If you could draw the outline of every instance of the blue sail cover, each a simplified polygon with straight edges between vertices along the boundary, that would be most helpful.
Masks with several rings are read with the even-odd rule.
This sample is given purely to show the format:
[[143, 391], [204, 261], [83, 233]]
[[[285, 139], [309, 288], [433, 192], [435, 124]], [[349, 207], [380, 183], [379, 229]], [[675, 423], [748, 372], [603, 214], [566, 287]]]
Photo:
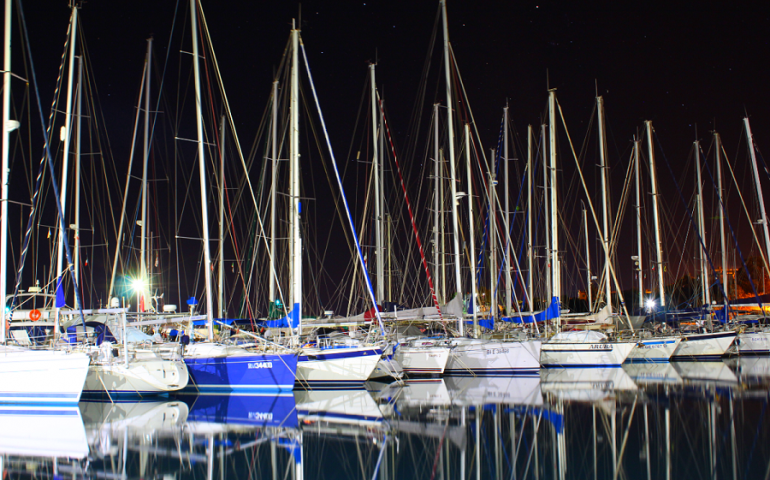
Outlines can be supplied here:
[[[479, 318], [478, 320], [477, 318], [478, 325], [482, 327], [490, 330], [494, 329], [494, 320], [491, 318]], [[464, 322], [468, 325], [472, 325], [474, 321], [470, 321]]]
[[539, 323], [556, 318], [560, 317], [560, 303], [558, 297], [552, 297], [550, 305], [544, 310], [531, 315], [525, 315], [510, 317], [503, 317], [502, 320], [507, 322], [522, 323], [530, 323], [537, 322]]
[[62, 308], [66, 306], [66, 302], [65, 295], [62, 284], [63, 276], [59, 276], [57, 280], [57, 284], [55, 302], [55, 308]]

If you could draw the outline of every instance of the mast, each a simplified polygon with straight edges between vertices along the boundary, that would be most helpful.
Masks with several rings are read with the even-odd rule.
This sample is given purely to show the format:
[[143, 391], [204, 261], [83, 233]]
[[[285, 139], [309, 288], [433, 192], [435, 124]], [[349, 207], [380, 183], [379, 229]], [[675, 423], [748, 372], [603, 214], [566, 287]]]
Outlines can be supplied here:
[[378, 301], [382, 301], [384, 297], [384, 264], [383, 241], [381, 221], [382, 216], [380, 199], [381, 195], [381, 183], [379, 164], [378, 131], [378, 124], [377, 120], [378, 116], [376, 84], [375, 79], [375, 63], [369, 64], [370, 72], [371, 94], [372, 124], [373, 166], [372, 164], [374, 187], [374, 209], [375, 231], [375, 242], [376, 288], [376, 297]]
[[441, 285], [441, 302], [447, 302], [446, 285], [447, 276], [446, 269], [446, 227], [446, 217], [443, 210], [446, 203], [445, 198], [443, 176], [444, 172], [443, 168], [444, 158], [444, 150], [439, 148], [439, 168], [440, 176], [438, 185], [439, 197], [439, 204], [441, 209], [441, 213], [439, 219], [439, 241], [440, 249], [439, 253], [440, 257]]
[[298, 96], [298, 38], [299, 32], [293, 20], [291, 33], [292, 53], [292, 60], [290, 94], [290, 196], [291, 202], [290, 215], [291, 241], [291, 278], [292, 318], [297, 320], [296, 330], [297, 336], [301, 330], [300, 324], [302, 316], [302, 280], [301, 276], [302, 260], [302, 251], [300, 235], [300, 222], [299, 151]]
[[765, 257], [765, 265], [767, 266], [770, 261], [770, 234], [768, 231], [768, 223], [758, 169], [753, 137], [748, 117], [744, 117], [744, 121], [748, 143], [750, 151], [755, 184], [756, 188], [761, 218], [757, 222], [762, 224], [765, 238], [765, 250], [763, 254]]
[[[557, 161], [556, 148], [556, 105], [555, 89], [549, 90], [549, 100], [550, 156], [550, 170], [551, 186], [550, 195], [551, 199], [550, 204], [550, 228], [552, 229], [551, 242], [551, 269], [552, 283], [551, 287], [552, 297], [556, 297], [559, 304], [561, 295], [560, 288], [560, 263], [558, 254], [559, 248], [558, 236], [557, 185], [557, 170], [556, 165]], [[557, 323], [560, 327], [560, 316]]]
[[475, 245], [473, 207], [473, 191], [472, 178], [470, 134], [470, 126], [466, 123], [464, 128], [466, 149], [466, 163], [468, 191], [469, 209], [469, 234], [470, 246], [469, 259], [470, 257], [471, 298], [469, 304], [472, 312], [473, 326], [473, 337], [477, 339], [480, 335], [478, 324], [476, 297], [476, 273], [475, 264], [476, 260]]
[[700, 148], [699, 141], [694, 141], [695, 153], [696, 172], [697, 188], [697, 205], [698, 225], [700, 240], [702, 246], [699, 250], [700, 256], [701, 284], [703, 299], [703, 305], [706, 309], [710, 308], [711, 303], [710, 299], [709, 282], [707, 273], [708, 269], [705, 247], [706, 242], [705, 235], [705, 231], [702, 184], [700, 158]]
[[[449, 164], [452, 220], [453, 232], [453, 237], [456, 297], [461, 298], [462, 292], [460, 269], [460, 256], [457, 203], [457, 195], [455, 165], [454, 137], [451, 94], [452, 96], [450, 69], [448, 26], [446, 8], [446, 0], [441, 0], [443, 23], [444, 45], [445, 81], [446, 91], [447, 113], [448, 143], [449, 147]], [[464, 336], [464, 326], [462, 318], [459, 323], [459, 332], [460, 336]]]
[[636, 220], [637, 234], [637, 270], [638, 280], [638, 308], [641, 310], [644, 306], [644, 290], [642, 246], [641, 200], [640, 177], [640, 141], [635, 136], [634, 141], [634, 157], [635, 179]]
[[599, 132], [601, 189], [602, 199], [602, 218], [603, 236], [605, 259], [605, 290], [606, 304], [612, 313], [612, 303], [610, 269], [609, 265], [611, 261], [610, 254], [610, 241], [608, 225], [608, 221], [609, 215], [607, 202], [608, 194], [607, 189], [606, 168], [606, 142], [604, 113], [603, 96], [596, 96], [597, 103]]
[[653, 200], [653, 214], [655, 234], [656, 262], [655, 266], [657, 271], [660, 300], [660, 304], [661, 308], [665, 307], [665, 288], [663, 276], [663, 266], [659, 219], [658, 212], [658, 204], [657, 181], [654, 158], [654, 151], [652, 135], [652, 121], [645, 121], [647, 132], [649, 161], [650, 167], [651, 185]]
[[[387, 275], [388, 292], [386, 296], [381, 297], [388, 301], [391, 301], [390, 287], [391, 279], [391, 275], [390, 256], [391, 252], [390, 245], [390, 226], [388, 223], [387, 246], [385, 239], [385, 227], [386, 217], [389, 218], [385, 210], [385, 190], [384, 185], [385, 175], [384, 171], [385, 155], [384, 141], [385, 135], [382, 114], [380, 112], [379, 119], [379, 180], [380, 194], [378, 198], [380, 209], [379, 223], [381, 227], [380, 232], [380, 243], [382, 246], [382, 258], [378, 258], [378, 263], [383, 264], [383, 290], [385, 283], [385, 275]], [[388, 253], [387, 255], [388, 267], [386, 271], [385, 267], [385, 249]], [[384, 113], [384, 108], [379, 109], [379, 111]], [[384, 105], [384, 100], [381, 100], [381, 105]]]
[[[542, 161], [543, 169], [543, 193], [545, 212], [545, 216], [550, 217], [550, 200], [548, 192], [548, 163], [545, 159], [546, 157], [547, 147], [546, 143], [547, 139], [547, 124], [542, 124], [541, 129]], [[550, 268], [551, 270], [551, 229], [547, 224], [545, 227], [545, 248], [546, 270], [545, 276], [546, 280], [546, 292], [551, 296], [552, 282]], [[550, 305], [551, 299], [546, 297], [546, 308]]]
[[213, 298], [210, 245], [207, 197], [203, 124], [201, 102], [199, 60], [197, 30], [197, 0], [190, 0], [193, 63], [194, 69], [195, 99], [199, 167], [203, 238], [205, 287], [206, 293], [206, 309], [208, 336], [209, 341], [213, 341]]
[[271, 206], [270, 229], [271, 240], [270, 241], [270, 263], [269, 286], [269, 304], [273, 305], [276, 299], [276, 284], [277, 280], [275, 275], [276, 229], [276, 224], [277, 214], [276, 210], [277, 202], [277, 169], [278, 163], [277, 154], [277, 122], [278, 82], [276, 79], [273, 83], [272, 108], [271, 137], [271, 172], [272, 176], [271, 185]]
[[496, 191], [495, 186], [497, 182], [495, 174], [496, 158], [496, 150], [491, 148], [491, 165], [489, 173], [489, 190], [488, 194], [489, 206], [490, 258], [489, 262], [490, 268], [490, 315], [494, 322], [497, 315], [497, 255], [497, 235], [496, 212]]
[[[224, 145], [225, 139], [225, 116], [222, 114], [220, 122], [220, 173], [219, 183], [220, 187], [219, 206], [219, 218], [218, 245], [219, 249], [218, 256], [218, 314], [219, 318], [225, 318], [224, 289], [224, 239], [225, 209], [225, 149]], [[270, 276], [273, 276], [271, 271]]]
[[510, 230], [509, 182], [508, 131], [508, 115], [509, 109], [506, 103], [504, 110], [505, 114], [504, 125], [504, 169], [505, 182], [504, 187], [505, 200], [504, 198], [505, 218], [504, 226], [506, 230], [505, 237], [506, 246], [505, 249], [505, 256], [506, 308], [505, 315], [511, 315], [512, 309], [512, 290], [511, 267], [511, 258], [510, 260], [512, 245], [511, 247]]
[[533, 240], [532, 231], [533, 189], [533, 175], [534, 177], [532, 158], [532, 141], [533, 135], [532, 126], [528, 124], [527, 143], [528, 148], [527, 159], [527, 173], [528, 190], [527, 219], [527, 243], [528, 266], [528, 295], [529, 311], [534, 313], [533, 294]]
[[[440, 181], [439, 158], [439, 139], [438, 120], [439, 122], [438, 110], [439, 104], [434, 104], [434, 212], [433, 235], [433, 244], [434, 274], [437, 286], [441, 283], [439, 276], [440, 269], [439, 266], [439, 222], [440, 196], [439, 191]], [[439, 300], [443, 303], [443, 297]]]
[[11, 7], [12, 0], [5, 0], [4, 16], [5, 20], [4, 29], [3, 103], [2, 136], [2, 154], [1, 177], [2, 189], [0, 203], [0, 251], [0, 295], [2, 295], [3, 315], [0, 327], [0, 343], [5, 343], [6, 335], [6, 321], [8, 316], [5, 312], [6, 301], [7, 279], [8, 221], [8, 209], [9, 191], [8, 186], [9, 156], [10, 110], [11, 70]]
[[[72, 8], [69, 57], [68, 64], [68, 80], [64, 132], [64, 138], [62, 175], [60, 197], [60, 202], [63, 216], [66, 211], [66, 197], [68, 180], [70, 139], [71, 133], [73, 75], [75, 51], [77, 34], [77, 15], [78, 7], [73, 4]], [[56, 290], [58, 295], [59, 289], [63, 288], [64, 254], [64, 235], [67, 233], [60, 227], [58, 236], [57, 255], [57, 266], [56, 275], [57, 279]], [[61, 222], [61, 226], [66, 224], [66, 220]]]
[[725, 295], [723, 302], [726, 310], [728, 307], [728, 293], [729, 289], [728, 282], [728, 261], [726, 251], [726, 240], [724, 220], [725, 213], [722, 183], [721, 160], [721, 138], [719, 134], [715, 132], [716, 152], [716, 165], [718, 196], [721, 208], [719, 219], [721, 248], [722, 272], [722, 283]]
[[[75, 155], [76, 166], [75, 173], [75, 196], [74, 200], [75, 208], [74, 231], [74, 257], [73, 255], [75, 285], [80, 286], [80, 245], [81, 245], [79, 228], [80, 224], [80, 194], [81, 172], [81, 127], [82, 95], [83, 91], [82, 82], [82, 56], [78, 56], [78, 80], [76, 94], [77, 98], [76, 111], [76, 132]], [[77, 295], [75, 292], [75, 298], [77, 302]]]
[[592, 276], [590, 258], [590, 249], [588, 227], [587, 211], [582, 200], [581, 199], [581, 204], [583, 220], [585, 231], [586, 252], [587, 296], [589, 311], [592, 311], [593, 307], [592, 290]]
[[146, 292], [150, 290], [148, 288], [147, 253], [147, 215], [148, 197], [147, 193], [148, 185], [149, 139], [150, 100], [151, 58], [152, 36], [147, 41], [147, 42], [144, 108], [144, 130], [143, 163], [141, 209], [141, 216], [140, 265], [140, 277], [143, 290], [141, 293], [142, 300], [137, 307], [137, 311], [144, 311], [144, 305], [146, 301]]

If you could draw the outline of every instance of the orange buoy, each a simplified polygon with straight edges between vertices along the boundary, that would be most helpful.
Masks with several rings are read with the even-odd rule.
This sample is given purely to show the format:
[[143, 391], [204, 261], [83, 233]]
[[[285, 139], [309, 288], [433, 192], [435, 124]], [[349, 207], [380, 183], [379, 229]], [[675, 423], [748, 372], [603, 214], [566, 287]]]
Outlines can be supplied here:
[[40, 311], [36, 309], [34, 309], [30, 311], [29, 315], [30, 319], [34, 322], [39, 320], [40, 319], [42, 315]]

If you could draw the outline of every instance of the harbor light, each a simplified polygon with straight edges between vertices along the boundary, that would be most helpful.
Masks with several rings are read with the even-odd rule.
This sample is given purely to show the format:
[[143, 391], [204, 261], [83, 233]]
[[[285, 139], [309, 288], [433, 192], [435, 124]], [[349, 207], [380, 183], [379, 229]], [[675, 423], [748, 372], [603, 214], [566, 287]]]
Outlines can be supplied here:
[[655, 309], [656, 303], [655, 299], [649, 298], [651, 299], [647, 299], [645, 303], [645, 306], [648, 312], [651, 311], [653, 311]]
[[140, 278], [137, 278], [132, 280], [131, 285], [133, 290], [138, 293], [138, 292], [142, 292], [146, 290], [147, 286], [147, 285], [146, 281]]

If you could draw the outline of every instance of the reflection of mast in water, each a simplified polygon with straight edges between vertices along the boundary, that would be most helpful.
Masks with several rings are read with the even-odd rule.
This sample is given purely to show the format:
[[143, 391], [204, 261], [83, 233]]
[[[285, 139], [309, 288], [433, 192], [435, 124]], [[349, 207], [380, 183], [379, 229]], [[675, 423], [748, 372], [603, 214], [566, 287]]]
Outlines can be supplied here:
[[645, 455], [646, 459], [647, 479], [651, 480], [650, 457], [649, 427], [648, 418], [648, 406], [645, 402], [644, 409], [644, 417], [645, 439]]
[[666, 405], [665, 417], [666, 423], [666, 480], [671, 480], [671, 412], [669, 409], [668, 405]]

